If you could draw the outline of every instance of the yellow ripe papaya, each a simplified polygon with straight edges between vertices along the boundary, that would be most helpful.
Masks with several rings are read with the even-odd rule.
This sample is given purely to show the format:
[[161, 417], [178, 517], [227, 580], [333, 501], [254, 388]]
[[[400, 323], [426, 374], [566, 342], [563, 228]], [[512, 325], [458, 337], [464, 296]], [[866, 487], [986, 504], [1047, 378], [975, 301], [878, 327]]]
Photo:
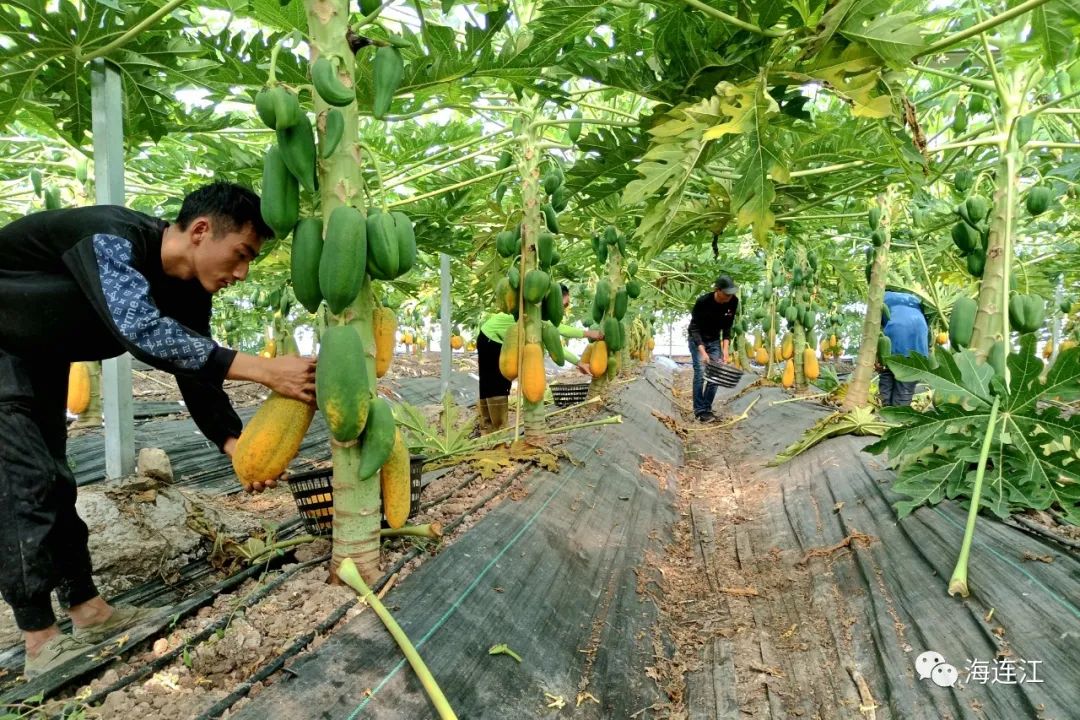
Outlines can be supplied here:
[[376, 377], [381, 378], [387, 372], [392, 360], [396, 337], [397, 319], [392, 309], [380, 305], [373, 310], [373, 331], [375, 343], [375, 357]]
[[383, 513], [389, 526], [394, 529], [402, 527], [407, 523], [411, 503], [410, 454], [399, 428], [395, 432], [394, 445], [389, 457], [382, 466], [380, 472], [380, 480], [383, 504]]
[[546, 384], [543, 356], [543, 347], [538, 343], [529, 342], [525, 344], [520, 379], [523, 395], [528, 402], [537, 403], [543, 401]]
[[271, 392], [269, 397], [244, 428], [233, 452], [232, 462], [236, 475], [246, 488], [257, 482], [263, 483], [278, 478], [296, 456], [314, 415], [315, 408], [309, 404]]
[[1043, 348], [1042, 353], [1044, 359], [1048, 359], [1052, 356], [1054, 349], [1053, 341], [1051, 340], [1045, 344]]
[[804, 375], [807, 380], [817, 380], [820, 374], [820, 368], [816, 354], [812, 348], [808, 347], [804, 349], [803, 362], [803, 367]]
[[829, 337], [829, 346], [833, 349], [839, 348], [839, 341], [836, 335], [834, 334]]
[[784, 369], [782, 376], [782, 383], [783, 387], [788, 388], [793, 387], [795, 379], [795, 368], [793, 360], [787, 360]]
[[791, 360], [794, 356], [794, 339], [792, 334], [788, 331], [783, 337], [781, 345], [781, 355], [784, 360]]
[[403, 336], [402, 340], [405, 345], [414, 345], [414, 337], [412, 333], [406, 332]]
[[505, 336], [500, 353], [499, 360], [499, 368], [502, 375], [508, 380], [514, 380], [518, 377], [519, 369], [518, 326], [515, 324], [508, 329]]
[[580, 360], [581, 363], [587, 365], [589, 364], [593, 349], [593, 344], [589, 344], [581, 355]]
[[598, 340], [591, 346], [592, 350], [589, 359], [589, 363], [590, 371], [594, 377], [600, 377], [606, 372], [608, 364], [608, 350], [605, 340]]
[[461, 349], [464, 345], [464, 341], [462, 337], [457, 335], [451, 337], [450, 345], [452, 349], [457, 350]]
[[89, 368], [85, 362], [75, 362], [70, 365], [67, 398], [67, 410], [73, 414], [80, 414], [86, 411], [89, 406], [91, 397], [91, 381]]
[[648, 340], [647, 345], [647, 349], [651, 351], [655, 348], [655, 339], [651, 337]]
[[758, 346], [755, 352], [755, 362], [760, 365], [767, 365], [769, 358], [767, 350], [763, 346]]
[[936, 337], [936, 344], [944, 346], [948, 341], [948, 332], [939, 332]]

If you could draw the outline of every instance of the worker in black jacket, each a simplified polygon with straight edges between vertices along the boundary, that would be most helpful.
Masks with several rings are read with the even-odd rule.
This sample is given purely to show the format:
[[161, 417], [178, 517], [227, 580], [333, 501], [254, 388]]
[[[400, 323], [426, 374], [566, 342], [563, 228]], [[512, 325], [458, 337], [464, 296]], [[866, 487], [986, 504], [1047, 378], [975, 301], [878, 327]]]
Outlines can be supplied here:
[[709, 422], [715, 419], [711, 410], [718, 387], [714, 384], [705, 382], [704, 369], [709, 362], [721, 360], [726, 364], [729, 360], [729, 349], [733, 325], [738, 306], [737, 287], [729, 276], [723, 275], [716, 280], [713, 291], [698, 297], [692, 311], [688, 331], [690, 352], [693, 365], [693, 407], [696, 418], [702, 422]]
[[[250, 264], [272, 232], [261, 218], [259, 197], [249, 190], [229, 183], [215, 183], [187, 195], [174, 224], [114, 205], [38, 212], [0, 228], [0, 438], [0, 593], [12, 609], [26, 643], [25, 676], [31, 678], [86, 653], [92, 646], [148, 618], [146, 609], [109, 605], [100, 597], [93, 581], [87, 527], [75, 512], [76, 482], [66, 460], [66, 395], [70, 361], [107, 359], [127, 352], [154, 367], [174, 374], [192, 418], [206, 437], [230, 456], [243, 426], [221, 385], [226, 378], [254, 381], [292, 398], [314, 402], [314, 359], [295, 357], [262, 358], [223, 348], [210, 339], [211, 295], [246, 277]], [[50, 597], [53, 589], [73, 620], [73, 635], [62, 634], [56, 624]]]

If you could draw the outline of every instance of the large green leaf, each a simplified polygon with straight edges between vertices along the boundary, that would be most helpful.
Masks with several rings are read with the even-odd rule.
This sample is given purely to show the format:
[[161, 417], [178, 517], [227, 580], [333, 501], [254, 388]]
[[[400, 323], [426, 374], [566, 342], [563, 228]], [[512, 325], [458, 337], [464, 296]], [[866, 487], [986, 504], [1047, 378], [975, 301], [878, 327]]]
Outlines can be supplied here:
[[920, 14], [903, 10], [912, 3], [894, 0], [855, 0], [839, 27], [839, 33], [848, 39], [866, 45], [880, 58], [893, 67], [902, 68], [920, 51], [927, 45], [922, 35], [921, 24], [925, 19]]
[[975, 364], [972, 352], [965, 351], [954, 356], [938, 348], [936, 367], [916, 358], [890, 359], [888, 364], [899, 379], [924, 381], [934, 389], [934, 406], [923, 414], [911, 408], [884, 408], [883, 416], [898, 424], [865, 450], [874, 453], [886, 452], [899, 473], [895, 489], [908, 498], [896, 506], [903, 515], [922, 504], [948, 497], [970, 497], [979, 449], [988, 430], [991, 413], [987, 406], [988, 389], [1002, 394], [998, 419], [992, 430], [993, 435], [981, 504], [1000, 517], [1024, 508], [1058, 508], [1069, 522], [1080, 525], [1080, 415], [1063, 413], [1041, 401], [1080, 391], [1080, 347], [1061, 353], [1043, 383], [1040, 379], [1044, 364], [1036, 357], [1034, 335], [1023, 336], [1019, 351], [1008, 356], [1010, 379], [1009, 390], [997, 379], [988, 385], [988, 366]]

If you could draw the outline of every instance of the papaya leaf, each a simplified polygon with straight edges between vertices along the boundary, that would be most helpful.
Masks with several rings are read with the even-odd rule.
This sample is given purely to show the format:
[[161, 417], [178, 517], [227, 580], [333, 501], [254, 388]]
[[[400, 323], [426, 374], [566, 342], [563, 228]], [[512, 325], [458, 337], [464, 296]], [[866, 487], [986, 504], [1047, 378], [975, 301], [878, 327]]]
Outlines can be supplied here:
[[1048, 3], [1033, 10], [1031, 16], [1031, 29], [1032, 39], [1040, 45], [1043, 51], [1042, 58], [1044, 67], [1051, 72], [1065, 63], [1074, 53], [1075, 37], [1066, 22], [1065, 14], [1052, 3]]
[[839, 33], [850, 40], [866, 45], [880, 58], [895, 68], [902, 68], [920, 51], [926, 46], [920, 26], [923, 19], [918, 13], [902, 10], [908, 3], [891, 0], [857, 0], [839, 27]]
[[852, 113], [855, 117], [884, 118], [893, 114], [893, 102], [881, 79], [882, 66], [879, 57], [870, 49], [855, 42], [844, 46], [839, 43], [833, 43], [824, 47], [812, 62], [800, 69], [814, 78], [824, 81], [841, 97], [852, 103]]
[[1059, 397], [1071, 397], [1080, 391], [1080, 347], [1062, 352], [1042, 381], [1043, 363], [1035, 354], [1035, 335], [1021, 337], [1019, 351], [1006, 358], [1010, 376], [1008, 390], [986, 365], [976, 364], [970, 350], [953, 355], [937, 348], [935, 365], [917, 357], [889, 359], [889, 366], [900, 380], [926, 382], [934, 391], [934, 406], [922, 413], [908, 407], [882, 409], [885, 418], [897, 424], [864, 450], [876, 454], [886, 453], [898, 475], [893, 489], [906, 497], [895, 505], [901, 516], [924, 504], [971, 495], [979, 449], [992, 414], [986, 403], [991, 393], [1001, 394], [1001, 410], [995, 425], [980, 505], [1002, 518], [1020, 510], [1057, 508], [1068, 522], [1080, 525], [1080, 415], [1063, 413], [1047, 401]]

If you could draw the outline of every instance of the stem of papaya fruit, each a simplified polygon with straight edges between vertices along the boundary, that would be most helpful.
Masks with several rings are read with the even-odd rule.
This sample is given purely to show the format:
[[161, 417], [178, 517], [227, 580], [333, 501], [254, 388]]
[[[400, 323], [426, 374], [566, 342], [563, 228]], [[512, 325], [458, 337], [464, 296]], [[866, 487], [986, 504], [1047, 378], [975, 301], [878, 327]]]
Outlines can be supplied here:
[[339, 578], [360, 595], [363, 600], [373, 609], [402, 651], [427, 693], [441, 720], [456, 720], [457, 717], [433, 676], [408, 637], [379, 599], [366, 584], [351, 559], [345, 559], [339, 569]]
[[960, 553], [948, 587], [949, 596], [959, 593], [963, 597], [968, 597], [969, 591], [967, 579], [970, 552], [981, 498], [982, 486], [997, 419], [1000, 397], [995, 396], [992, 406], [987, 429], [983, 439], [976, 476], [973, 489]]

